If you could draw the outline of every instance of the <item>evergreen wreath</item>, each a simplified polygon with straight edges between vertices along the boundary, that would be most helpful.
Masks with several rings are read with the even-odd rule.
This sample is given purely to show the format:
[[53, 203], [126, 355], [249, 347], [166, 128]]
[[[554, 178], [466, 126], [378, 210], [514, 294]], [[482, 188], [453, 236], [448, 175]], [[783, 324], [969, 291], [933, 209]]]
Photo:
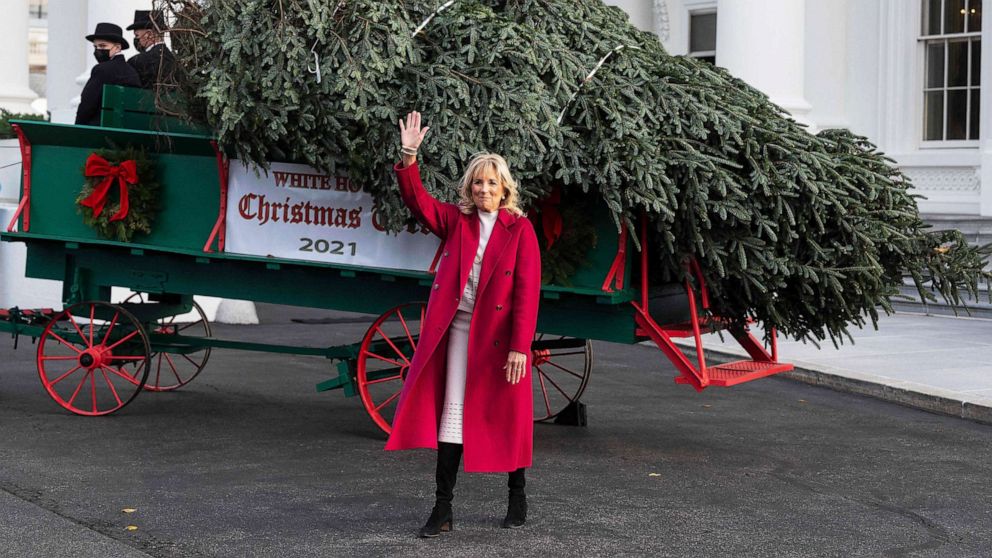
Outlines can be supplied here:
[[110, 186], [101, 212], [97, 215], [95, 209], [82, 205], [94, 192], [98, 185], [106, 179], [102, 176], [91, 176], [85, 177], [86, 182], [76, 200], [77, 210], [82, 216], [85, 224], [95, 229], [101, 237], [124, 242], [130, 242], [136, 233], [149, 234], [154, 220], [159, 208], [159, 195], [160, 185], [157, 178], [156, 165], [144, 150], [131, 147], [121, 149], [106, 149], [94, 151], [92, 155], [103, 157], [112, 167], [117, 167], [129, 160], [134, 162], [136, 168], [137, 182], [127, 185], [128, 209], [122, 219], [113, 219], [121, 208], [120, 188], [115, 178]]
[[[566, 286], [572, 286], [571, 278], [575, 276], [576, 272], [588, 262], [590, 251], [597, 245], [597, 237], [594, 221], [589, 218], [590, 206], [587, 196], [569, 195], [563, 197], [557, 208], [563, 226], [560, 234], [552, 243], [547, 239], [542, 227], [537, 227], [537, 234], [542, 260], [542, 283]], [[541, 220], [548, 218], [545, 214], [537, 213]]]

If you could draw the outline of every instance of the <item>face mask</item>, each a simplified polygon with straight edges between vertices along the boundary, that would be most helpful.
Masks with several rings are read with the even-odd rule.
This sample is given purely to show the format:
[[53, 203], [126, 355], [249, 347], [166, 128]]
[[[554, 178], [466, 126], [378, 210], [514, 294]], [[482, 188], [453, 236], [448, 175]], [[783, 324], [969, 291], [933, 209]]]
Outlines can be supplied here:
[[136, 36], [134, 39], [134, 47], [135, 47], [137, 51], [142, 53], [146, 51], [146, 48], [139, 38]]
[[109, 61], [111, 58], [109, 49], [94, 49], [94, 56], [98, 63]]

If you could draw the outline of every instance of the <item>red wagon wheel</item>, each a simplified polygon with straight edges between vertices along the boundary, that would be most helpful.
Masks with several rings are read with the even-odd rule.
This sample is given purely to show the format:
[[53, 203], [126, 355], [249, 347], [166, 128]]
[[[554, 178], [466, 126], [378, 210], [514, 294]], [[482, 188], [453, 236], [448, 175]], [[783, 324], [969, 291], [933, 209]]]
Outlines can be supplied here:
[[[209, 358], [211, 351], [210, 347], [203, 347], [191, 351], [175, 352], [152, 352], [150, 361], [148, 381], [143, 388], [150, 391], [170, 391], [175, 390], [191, 382], [204, 368]], [[159, 318], [154, 325], [152, 333], [164, 335], [180, 335], [187, 337], [209, 338], [213, 335], [207, 316], [199, 304], [194, 301], [192, 312], [197, 316], [189, 318], [176, 315]], [[152, 304], [143, 293], [133, 293], [123, 302], [130, 303]]]
[[592, 365], [592, 345], [590, 340], [538, 333], [532, 345], [532, 383], [534, 391], [534, 416], [536, 422], [551, 420], [559, 414], [571, 403], [579, 400], [587, 385]]
[[76, 414], [90, 416], [108, 415], [124, 407], [140, 392], [147, 378], [150, 349], [148, 337], [140, 322], [122, 307], [103, 302], [85, 302], [70, 306], [53, 317], [39, 338], [37, 356], [37, 366], [42, 383], [49, 395], [62, 407]]
[[400, 305], [382, 314], [372, 325], [363, 337], [357, 362], [357, 383], [362, 402], [371, 419], [387, 434], [391, 432], [391, 424], [402, 388], [410, 367], [426, 309], [426, 303], [415, 302]]

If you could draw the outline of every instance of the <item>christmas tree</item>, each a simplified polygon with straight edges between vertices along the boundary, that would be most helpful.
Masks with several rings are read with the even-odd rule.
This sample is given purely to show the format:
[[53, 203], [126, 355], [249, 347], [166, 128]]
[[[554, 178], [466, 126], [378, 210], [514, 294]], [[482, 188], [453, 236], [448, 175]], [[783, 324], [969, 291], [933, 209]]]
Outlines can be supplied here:
[[525, 207], [554, 193], [586, 194], [608, 207], [617, 225], [632, 228], [643, 214], [649, 221], [652, 275], [658, 283], [683, 279], [685, 258], [696, 258], [704, 271], [715, 312], [740, 324], [750, 316], [798, 339], [838, 339], [850, 325], [876, 321], [908, 274], [928, 299], [932, 289], [957, 305], [961, 288], [975, 294], [979, 281], [990, 277], [982, 271], [984, 252], [969, 246], [958, 232], [931, 233], [920, 218], [910, 184], [895, 165], [865, 139], [840, 129], [811, 134], [761, 93], [722, 69], [694, 59], [668, 55], [655, 35], [635, 29], [621, 10], [596, 0], [346, 0], [328, 3], [309, 0], [159, 0], [176, 21], [172, 34], [180, 64], [178, 109], [212, 127], [229, 155], [263, 166], [269, 161], [296, 161], [327, 169], [340, 165], [375, 196], [385, 221], [397, 230], [408, 218], [390, 172], [398, 150], [397, 120], [409, 110], [419, 110], [433, 130], [420, 150], [424, 184], [438, 198], [453, 201], [463, 162], [482, 149], [504, 155], [520, 183]]

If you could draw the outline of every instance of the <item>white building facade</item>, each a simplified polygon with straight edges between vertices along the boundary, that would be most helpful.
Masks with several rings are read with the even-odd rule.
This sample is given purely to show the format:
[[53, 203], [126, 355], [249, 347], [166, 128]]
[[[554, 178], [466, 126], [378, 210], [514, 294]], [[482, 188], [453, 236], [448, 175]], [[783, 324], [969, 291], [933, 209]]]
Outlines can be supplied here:
[[[992, 26], [980, 0], [606, 0], [624, 9], [639, 28], [656, 33], [670, 54], [695, 56], [715, 63], [767, 93], [772, 100], [814, 131], [841, 126], [867, 137], [899, 164], [925, 199], [918, 202], [924, 215], [992, 218], [992, 111], [980, 111], [992, 103], [992, 42], [981, 40]], [[151, 0], [0, 0], [5, 16], [0, 23], [0, 107], [23, 113], [37, 105], [39, 95], [31, 90], [32, 74], [44, 67], [45, 100], [53, 122], [72, 122], [79, 94], [94, 62], [86, 36], [103, 20], [126, 27], [136, 9], [151, 9]], [[0, 243], [0, 306], [57, 306], [60, 289], [49, 282], [24, 281], [21, 247]], [[16, 149], [0, 150], [0, 184], [0, 224], [6, 226], [17, 202], [19, 173], [8, 164]]]
[[992, 25], [979, 0], [607, 0], [628, 11], [635, 26], [656, 32], [670, 54], [708, 58], [768, 94], [772, 100], [814, 131], [841, 126], [866, 137], [897, 162], [925, 199], [918, 203], [923, 214], [933, 216], [992, 217], [992, 111], [980, 111], [992, 101], [992, 43], [982, 40]]

